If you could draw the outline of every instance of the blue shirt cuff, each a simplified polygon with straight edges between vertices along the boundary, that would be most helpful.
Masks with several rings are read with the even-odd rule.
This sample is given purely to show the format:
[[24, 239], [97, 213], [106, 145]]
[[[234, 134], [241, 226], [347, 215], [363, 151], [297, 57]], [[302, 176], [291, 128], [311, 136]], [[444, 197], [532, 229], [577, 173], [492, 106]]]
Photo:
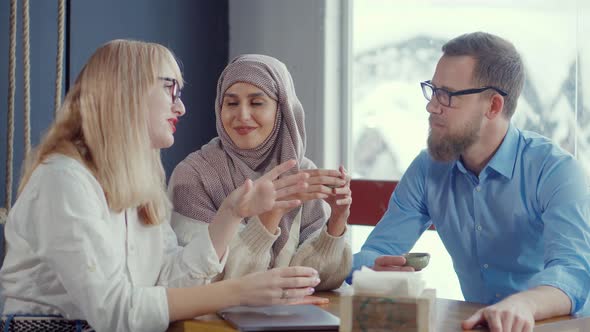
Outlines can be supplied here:
[[347, 284], [352, 284], [352, 275], [354, 271], [361, 269], [362, 266], [372, 267], [376, 258], [383, 255], [373, 251], [363, 250], [353, 255], [353, 265], [352, 269], [346, 279]]
[[570, 298], [572, 305], [571, 314], [575, 314], [583, 310], [589, 293], [588, 291], [590, 287], [590, 277], [587, 271], [585, 271], [575, 268], [560, 265], [550, 267], [538, 273], [529, 280], [528, 284], [529, 288], [534, 288], [540, 286], [551, 286], [559, 289], [565, 293]]

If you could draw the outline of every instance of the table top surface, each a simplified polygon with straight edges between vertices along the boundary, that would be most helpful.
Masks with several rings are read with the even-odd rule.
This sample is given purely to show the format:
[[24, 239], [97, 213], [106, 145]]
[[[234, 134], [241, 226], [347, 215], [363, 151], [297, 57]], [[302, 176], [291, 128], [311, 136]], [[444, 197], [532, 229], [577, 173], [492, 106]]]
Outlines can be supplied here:
[[[433, 331], [442, 332], [452, 332], [463, 331], [460, 323], [485, 305], [474, 303], [436, 298], [436, 323]], [[207, 315], [198, 317], [194, 319], [175, 322], [170, 325], [169, 332], [186, 331], [197, 332], [197, 331], [220, 332], [237, 331], [216, 315]], [[590, 317], [579, 318], [575, 318], [571, 316], [563, 316], [537, 322], [535, 328], [535, 332], [557, 332], [561, 331], [566, 332], [579, 332], [590, 331]], [[336, 292], [321, 292], [314, 295], [324, 297], [331, 299], [329, 304], [318, 306], [339, 317], [340, 315], [340, 293]], [[479, 328], [475, 331], [486, 331], [486, 328]]]

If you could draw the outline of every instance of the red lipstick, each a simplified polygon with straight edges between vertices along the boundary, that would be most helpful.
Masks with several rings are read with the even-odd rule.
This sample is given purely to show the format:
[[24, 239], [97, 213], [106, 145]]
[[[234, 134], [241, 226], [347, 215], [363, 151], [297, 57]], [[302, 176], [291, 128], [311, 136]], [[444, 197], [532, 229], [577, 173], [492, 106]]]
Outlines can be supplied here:
[[178, 121], [178, 119], [176, 118], [171, 118], [167, 120], [169, 121], [167, 122], [169, 122], [173, 133], [175, 133], [176, 129], [176, 125]]

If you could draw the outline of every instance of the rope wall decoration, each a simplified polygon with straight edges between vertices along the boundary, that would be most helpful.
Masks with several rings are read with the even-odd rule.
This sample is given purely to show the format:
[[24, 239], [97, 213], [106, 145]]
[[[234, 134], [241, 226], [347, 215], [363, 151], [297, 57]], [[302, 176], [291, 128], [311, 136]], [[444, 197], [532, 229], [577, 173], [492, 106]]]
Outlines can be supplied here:
[[[9, 70], [7, 126], [7, 146], [5, 188], [5, 207], [0, 209], [0, 224], [4, 224], [12, 203], [14, 148], [14, 121], [16, 82], [16, 45], [17, 23], [17, 0], [10, 0], [10, 7]], [[30, 27], [29, 0], [22, 0], [22, 36], [23, 58], [23, 84], [24, 148], [24, 153], [25, 157], [31, 152], [30, 107]], [[65, 8], [65, 0], [57, 0], [58, 4], [58, 34], [56, 64], [56, 71], [55, 92], [54, 109], [56, 114], [61, 105], [63, 74], [64, 46]]]
[[24, 89], [23, 96], [24, 100], [23, 104], [24, 112], [24, 155], [27, 156], [31, 149], [30, 112], [30, 39], [29, 16], [29, 0], [23, 0], [23, 13], [22, 17], [23, 21], [22, 28], [23, 39], [22, 43], [23, 49], [23, 77]]
[[1, 221], [3, 224], [11, 206], [13, 167], [14, 122], [14, 110], [15, 88], [16, 64], [15, 60], [16, 54], [16, 24], [17, 4], [16, 0], [11, 0], [10, 4], [9, 53], [9, 74], [8, 95], [7, 140], [6, 175], [6, 185], [5, 208], [0, 214]]
[[65, 0], [58, 0], [58, 37], [56, 63], [55, 101], [54, 110], [56, 114], [61, 106], [62, 87], [63, 75], [63, 66], [64, 44], [64, 36], [65, 14]]

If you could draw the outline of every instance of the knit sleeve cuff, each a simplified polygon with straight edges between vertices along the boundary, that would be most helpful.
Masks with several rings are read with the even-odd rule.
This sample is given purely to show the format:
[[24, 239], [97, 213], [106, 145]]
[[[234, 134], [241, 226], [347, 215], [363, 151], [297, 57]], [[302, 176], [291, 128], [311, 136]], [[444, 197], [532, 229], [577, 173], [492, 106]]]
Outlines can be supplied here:
[[253, 254], [262, 253], [268, 252], [278, 237], [280, 236], [281, 232], [280, 228], [277, 228], [276, 234], [271, 234], [261, 222], [259, 218], [256, 216], [251, 218], [239, 235], [241, 241], [251, 250]]
[[314, 246], [318, 255], [324, 257], [331, 256], [336, 254], [340, 254], [344, 249], [346, 245], [348, 236], [348, 226], [346, 226], [345, 230], [342, 235], [336, 237], [329, 234], [327, 230], [327, 226], [324, 226], [321, 231], [318, 238], [315, 242]]

